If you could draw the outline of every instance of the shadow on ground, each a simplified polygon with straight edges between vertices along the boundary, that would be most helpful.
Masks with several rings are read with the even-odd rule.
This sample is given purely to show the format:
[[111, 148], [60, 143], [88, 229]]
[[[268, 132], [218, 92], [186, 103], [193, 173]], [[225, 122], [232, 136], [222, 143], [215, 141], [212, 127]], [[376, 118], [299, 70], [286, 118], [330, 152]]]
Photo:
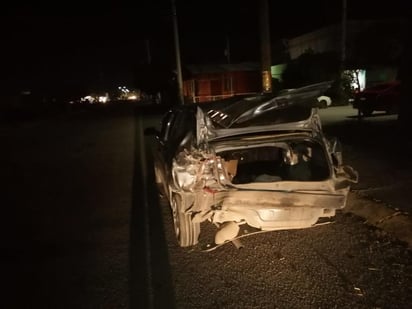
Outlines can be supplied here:
[[153, 159], [151, 153], [151, 142], [143, 137], [143, 118], [148, 115], [162, 112], [151, 108], [148, 110], [138, 109], [136, 113], [135, 130], [135, 161], [133, 185], [133, 198], [130, 222], [130, 279], [129, 283], [130, 293], [130, 308], [175, 308], [175, 301], [174, 290], [170, 271], [168, 251], [160, 208], [157, 188], [154, 185]]

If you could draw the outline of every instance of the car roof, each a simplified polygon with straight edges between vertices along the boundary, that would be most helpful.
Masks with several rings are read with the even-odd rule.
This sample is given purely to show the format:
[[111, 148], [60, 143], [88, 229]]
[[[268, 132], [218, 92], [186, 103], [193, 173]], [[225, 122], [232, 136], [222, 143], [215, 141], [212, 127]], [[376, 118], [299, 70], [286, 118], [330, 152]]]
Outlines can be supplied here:
[[324, 82], [290, 90], [276, 94], [268, 94], [264, 93], [246, 96], [235, 96], [227, 99], [205, 103], [198, 104], [198, 106], [210, 119], [217, 126], [223, 128], [236, 128], [247, 127], [253, 125], [264, 125], [286, 123], [297, 122], [307, 119], [312, 114], [312, 108], [316, 106], [317, 97], [330, 87], [330, 82]]
[[196, 104], [197, 110], [196, 114], [197, 124], [197, 141], [207, 140], [210, 141], [228, 137], [232, 137], [241, 135], [268, 132], [291, 131], [312, 131], [321, 132], [320, 118], [317, 112], [316, 106], [317, 102], [316, 98], [328, 88], [330, 87], [331, 82], [325, 82], [307, 86], [276, 95], [274, 94], [258, 94], [250, 96], [237, 96], [224, 100]]

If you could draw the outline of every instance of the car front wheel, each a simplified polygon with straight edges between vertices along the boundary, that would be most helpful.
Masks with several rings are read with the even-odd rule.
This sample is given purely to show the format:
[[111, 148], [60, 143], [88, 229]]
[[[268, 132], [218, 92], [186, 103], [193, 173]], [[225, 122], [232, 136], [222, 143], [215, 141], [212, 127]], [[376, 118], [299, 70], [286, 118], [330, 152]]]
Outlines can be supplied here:
[[321, 100], [319, 103], [319, 107], [322, 108], [327, 108], [328, 105], [327, 104], [326, 100]]
[[172, 194], [171, 205], [174, 226], [176, 237], [178, 242], [181, 247], [187, 247], [195, 245], [198, 243], [198, 239], [200, 232], [200, 223], [192, 223], [191, 215], [184, 212], [182, 202], [182, 197], [178, 194]]
[[373, 110], [369, 108], [361, 108], [363, 109], [359, 109], [359, 116], [363, 117], [367, 117], [372, 115], [371, 114], [373, 113]]

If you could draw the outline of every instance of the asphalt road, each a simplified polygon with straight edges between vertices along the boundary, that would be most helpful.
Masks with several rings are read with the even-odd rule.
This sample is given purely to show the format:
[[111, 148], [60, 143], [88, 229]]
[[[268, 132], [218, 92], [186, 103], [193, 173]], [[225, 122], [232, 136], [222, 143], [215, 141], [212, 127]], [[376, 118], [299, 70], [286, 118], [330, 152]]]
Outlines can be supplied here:
[[[376, 228], [365, 219], [350, 212], [339, 212], [334, 223], [309, 229], [258, 234], [242, 239], [243, 248], [238, 249], [230, 243], [208, 253], [178, 247], [173, 234], [172, 221], [167, 203], [157, 196], [151, 165], [151, 139], [142, 137], [142, 129], [158, 121], [158, 116], [141, 110], [125, 108], [118, 110], [105, 110], [76, 113], [49, 120], [14, 123], [0, 126], [2, 149], [0, 155], [2, 206], [1, 260], [3, 288], [2, 308], [409, 308], [412, 301], [412, 256], [405, 243], [383, 229]], [[395, 163], [402, 165], [395, 152], [374, 150], [391, 145], [390, 140], [384, 143], [367, 131], [367, 120], [362, 124], [345, 117], [341, 123], [325, 124], [325, 131], [340, 138], [344, 146], [344, 160], [360, 171], [360, 181], [349, 204], [367, 203], [369, 208], [377, 203], [365, 189], [372, 188], [377, 178], [389, 183], [388, 176], [379, 175], [384, 162], [386, 171], [402, 174], [407, 179], [407, 168], [389, 169]], [[385, 132], [379, 125], [372, 125], [374, 134]], [[204, 227], [205, 234], [213, 234], [213, 229]]]

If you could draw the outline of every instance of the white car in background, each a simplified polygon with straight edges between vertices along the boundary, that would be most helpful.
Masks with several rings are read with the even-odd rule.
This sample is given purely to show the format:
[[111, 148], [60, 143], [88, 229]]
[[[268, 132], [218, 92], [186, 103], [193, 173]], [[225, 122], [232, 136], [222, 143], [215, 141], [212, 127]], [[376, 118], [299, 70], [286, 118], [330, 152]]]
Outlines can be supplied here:
[[321, 108], [326, 108], [330, 106], [331, 106], [332, 102], [331, 98], [328, 96], [322, 95], [317, 98], [319, 104], [318, 107]]
[[[318, 96], [317, 99], [318, 105], [317, 103], [316, 107], [321, 108], [326, 108], [332, 105], [332, 100], [329, 96], [323, 95], [320, 96]], [[287, 89], [283, 89], [279, 94], [279, 95], [283, 95], [291, 92], [297, 90], [294, 88], [291, 88]]]

